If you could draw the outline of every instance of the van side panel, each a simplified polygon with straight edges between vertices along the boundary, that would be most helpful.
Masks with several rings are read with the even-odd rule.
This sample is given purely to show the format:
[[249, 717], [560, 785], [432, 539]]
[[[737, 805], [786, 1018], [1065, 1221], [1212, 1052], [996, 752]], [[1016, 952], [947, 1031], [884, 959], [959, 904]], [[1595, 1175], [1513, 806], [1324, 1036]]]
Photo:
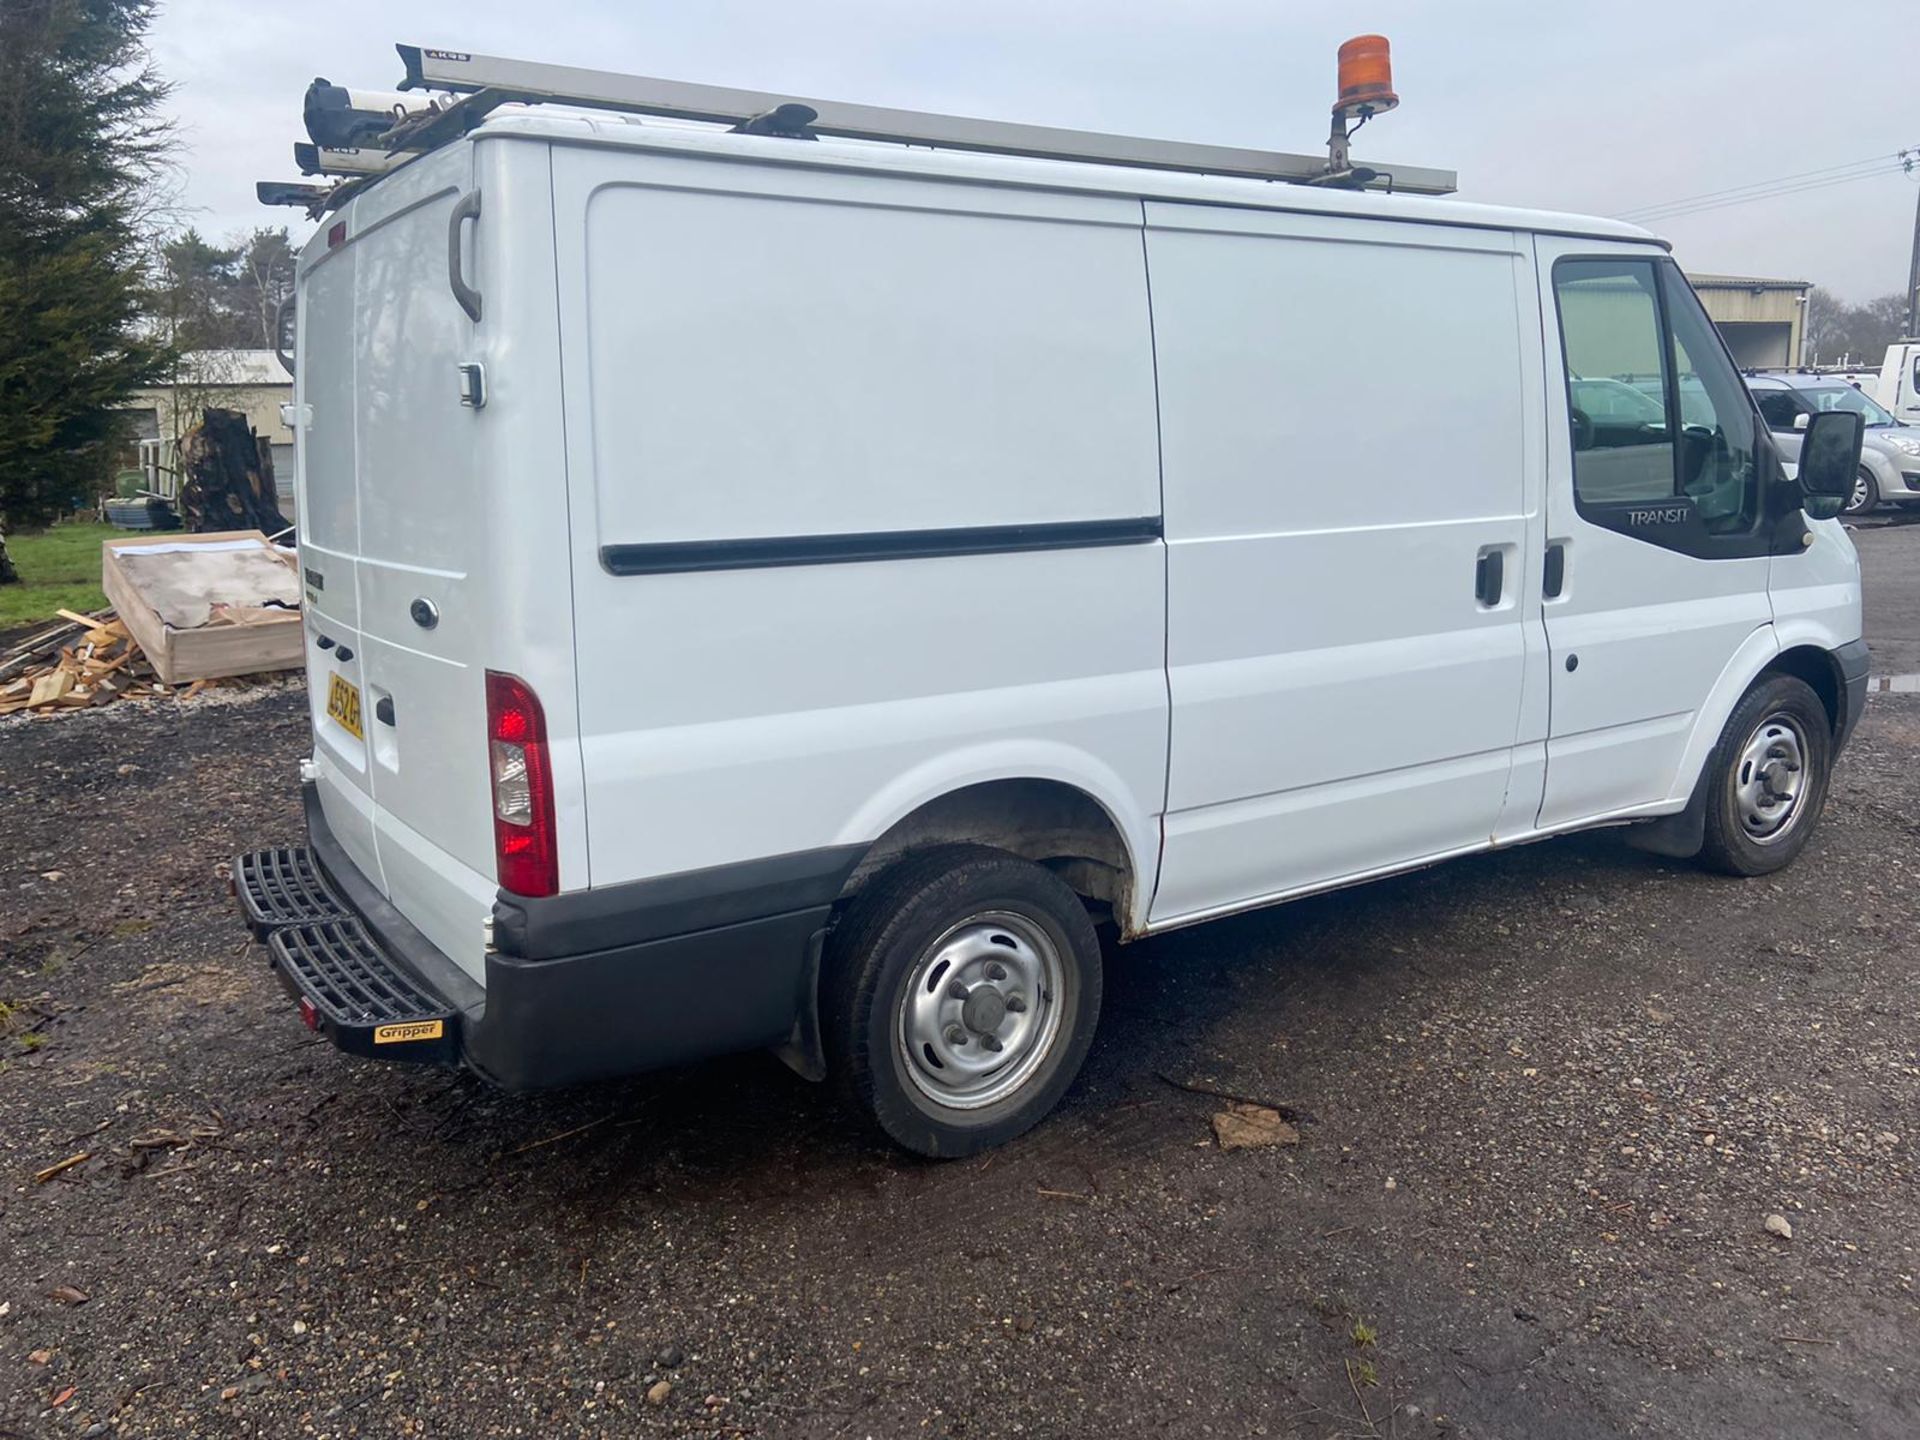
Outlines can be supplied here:
[[[1479, 231], [1149, 202], [1148, 243], [1163, 416], [1169, 582], [1169, 675], [1174, 707], [1165, 860], [1152, 920], [1169, 923], [1490, 841], [1502, 809], [1521, 706], [1525, 653], [1520, 596], [1528, 580], [1527, 379], [1538, 370], [1523, 363], [1517, 280], [1526, 268], [1524, 237]], [[1475, 598], [1480, 557], [1498, 553], [1504, 578], [1495, 604]]]
[[974, 781], [1035, 775], [1079, 785], [1109, 809], [1135, 855], [1139, 895], [1150, 888], [1166, 767], [1163, 566], [1151, 343], [1138, 202], [562, 146], [553, 157], [570, 487], [574, 507], [580, 718], [595, 886], [872, 838], [919, 803]]

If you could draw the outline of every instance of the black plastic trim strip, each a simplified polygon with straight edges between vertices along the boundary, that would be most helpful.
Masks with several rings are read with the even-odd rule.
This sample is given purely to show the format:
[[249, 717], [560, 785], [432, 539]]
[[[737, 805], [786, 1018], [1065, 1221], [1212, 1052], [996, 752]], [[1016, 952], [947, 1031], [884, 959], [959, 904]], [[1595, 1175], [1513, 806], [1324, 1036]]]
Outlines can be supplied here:
[[1842, 645], [1832, 652], [1832, 657], [1841, 679], [1841, 714], [1835, 737], [1835, 756], [1845, 750], [1864, 712], [1868, 690], [1871, 657], [1867, 641], [1861, 639]]
[[559, 959], [780, 916], [831, 905], [869, 847], [855, 844], [785, 854], [541, 898], [530, 898], [500, 891], [493, 908], [494, 944], [502, 954], [526, 960]]
[[617, 576], [664, 574], [872, 562], [1133, 545], [1159, 541], [1164, 528], [1160, 515], [1135, 518], [917, 530], [605, 545], [600, 551], [603, 568]]

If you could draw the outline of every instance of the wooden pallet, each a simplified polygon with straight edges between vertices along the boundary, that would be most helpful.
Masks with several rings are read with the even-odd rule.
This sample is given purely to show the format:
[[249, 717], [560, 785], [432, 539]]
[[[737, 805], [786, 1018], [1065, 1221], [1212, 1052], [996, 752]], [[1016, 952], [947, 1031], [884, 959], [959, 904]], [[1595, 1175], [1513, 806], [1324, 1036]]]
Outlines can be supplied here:
[[215, 603], [205, 624], [180, 629], [165, 622], [142, 592], [138, 577], [118, 557], [147, 547], [221, 545], [251, 538], [276, 560], [294, 570], [294, 559], [273, 548], [259, 530], [248, 530], [193, 535], [161, 534], [140, 537], [122, 536], [103, 542], [103, 589], [160, 680], [166, 684], [300, 667], [304, 662], [304, 634], [299, 610], [266, 606]]

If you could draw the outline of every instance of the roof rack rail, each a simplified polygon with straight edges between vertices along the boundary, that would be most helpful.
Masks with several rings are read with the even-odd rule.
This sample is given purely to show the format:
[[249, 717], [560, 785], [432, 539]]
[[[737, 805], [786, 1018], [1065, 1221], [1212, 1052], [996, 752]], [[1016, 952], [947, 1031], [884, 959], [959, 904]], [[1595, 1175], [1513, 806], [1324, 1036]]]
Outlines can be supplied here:
[[340, 185], [326, 186], [296, 182], [258, 181], [255, 188], [257, 201], [263, 205], [297, 207], [304, 209], [310, 218], [315, 219], [328, 210], [336, 207], [348, 197], [341, 193], [345, 186]]
[[1374, 188], [1423, 196], [1454, 193], [1458, 179], [1453, 171], [1386, 164], [1330, 166], [1329, 157], [1185, 143], [793, 97], [401, 44], [397, 48], [406, 72], [399, 89], [455, 92], [461, 100], [400, 119], [381, 139], [391, 150], [427, 150], [463, 134], [501, 104], [552, 102], [585, 108], [727, 124], [742, 130], [799, 138], [831, 136], [976, 152], [1319, 185]]

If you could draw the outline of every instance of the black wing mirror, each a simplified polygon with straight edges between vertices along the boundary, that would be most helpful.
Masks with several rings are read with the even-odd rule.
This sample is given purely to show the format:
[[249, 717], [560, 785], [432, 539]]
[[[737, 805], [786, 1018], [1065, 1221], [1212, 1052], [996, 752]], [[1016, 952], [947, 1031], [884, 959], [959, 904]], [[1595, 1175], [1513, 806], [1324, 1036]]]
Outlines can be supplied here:
[[1836, 517], [1852, 493], [1859, 467], [1865, 426], [1864, 417], [1858, 413], [1835, 410], [1813, 415], [1804, 433], [1798, 464], [1798, 481], [1803, 497], [1803, 507], [1810, 518], [1820, 519]]

